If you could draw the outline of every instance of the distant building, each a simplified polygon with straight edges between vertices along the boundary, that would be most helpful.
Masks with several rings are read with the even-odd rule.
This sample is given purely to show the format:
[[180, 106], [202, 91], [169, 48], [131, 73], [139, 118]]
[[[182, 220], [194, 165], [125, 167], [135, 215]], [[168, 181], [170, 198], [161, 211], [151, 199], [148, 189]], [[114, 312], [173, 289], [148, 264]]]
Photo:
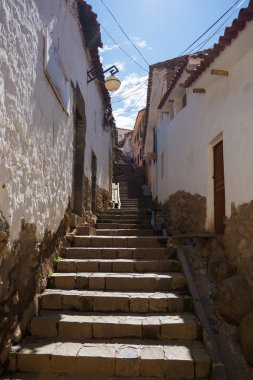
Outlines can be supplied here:
[[127, 134], [132, 131], [130, 130], [132, 129], [122, 128], [116, 128], [117, 133], [118, 137], [118, 143], [121, 143], [124, 139], [126, 134]]
[[145, 123], [146, 109], [144, 108], [138, 112], [135, 123], [132, 137], [132, 141], [133, 157], [134, 162], [137, 166], [141, 167], [143, 166], [143, 162], [144, 142], [144, 133]]
[[117, 145], [119, 149], [120, 147], [120, 152], [122, 152], [121, 157], [126, 156], [123, 158], [127, 158], [131, 159], [132, 157], [132, 150], [131, 141], [133, 130], [128, 129], [124, 128], [116, 128], [117, 136]]

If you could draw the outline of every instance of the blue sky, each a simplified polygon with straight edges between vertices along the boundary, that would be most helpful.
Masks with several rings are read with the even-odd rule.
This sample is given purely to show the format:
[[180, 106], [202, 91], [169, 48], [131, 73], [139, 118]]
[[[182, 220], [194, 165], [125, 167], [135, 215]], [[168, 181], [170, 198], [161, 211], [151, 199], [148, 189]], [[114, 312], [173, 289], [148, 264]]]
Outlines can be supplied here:
[[[148, 72], [148, 64], [152, 64], [179, 56], [183, 53], [186, 48], [190, 45], [231, 7], [235, 4], [236, 0], [87, 0], [96, 14], [101, 27], [102, 39], [104, 47], [100, 53], [104, 69], [114, 64], [121, 70], [117, 75], [122, 82], [121, 88], [111, 96], [112, 105], [117, 127], [132, 129], [139, 110], [145, 107]], [[222, 20], [195, 45], [195, 51], [207, 48], [213, 45], [223, 33], [226, 26], [230, 26], [234, 18], [236, 18], [240, 8], [248, 6], [249, 0], [241, 0]], [[144, 60], [122, 32], [104, 4], [109, 8], [123, 29], [145, 58]], [[215, 36], [204, 45], [205, 40], [216, 32]], [[133, 60], [123, 53], [117, 45], [127, 52]], [[112, 38], [108, 36], [107, 31]]]

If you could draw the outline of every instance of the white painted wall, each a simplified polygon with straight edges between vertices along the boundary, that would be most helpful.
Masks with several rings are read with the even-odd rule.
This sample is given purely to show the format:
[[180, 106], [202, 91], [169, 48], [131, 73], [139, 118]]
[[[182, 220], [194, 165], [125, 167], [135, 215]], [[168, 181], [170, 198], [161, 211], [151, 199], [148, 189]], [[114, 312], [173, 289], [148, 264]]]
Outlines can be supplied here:
[[[69, 116], [64, 112], [43, 71], [44, 28], [51, 22], [53, 26], [51, 35], [68, 79], [74, 83], [78, 82], [85, 101], [87, 121], [85, 162], [85, 174], [90, 177], [91, 148], [97, 156], [98, 176], [98, 186], [109, 189], [108, 177], [109, 169], [109, 149], [111, 149], [111, 140], [109, 134], [102, 128], [103, 108], [100, 93], [94, 81], [87, 86], [87, 73], [88, 63], [77, 16], [71, 6], [72, 0], [16, 0], [2, 0], [0, 6], [1, 31], [0, 54], [0, 200], [0, 208], [11, 227], [11, 239], [17, 238], [20, 230], [21, 217], [27, 222], [36, 222], [38, 238], [42, 237], [46, 228], [52, 231], [56, 230], [62, 218], [72, 192], [73, 142], [73, 92], [71, 92], [71, 112]], [[94, 119], [96, 111], [96, 131]]]
[[[253, 22], [246, 26], [245, 30], [240, 33], [238, 37], [221, 55], [194, 84], [193, 87], [206, 87], [206, 94], [192, 94], [192, 88], [187, 89], [187, 106], [177, 113], [172, 121], [160, 120], [158, 124], [158, 147], [157, 174], [153, 169], [153, 181], [156, 182], [156, 174], [158, 178], [158, 188], [157, 193], [159, 202], [163, 202], [172, 194], [179, 190], [184, 190], [193, 194], [197, 193], [208, 198], [208, 228], [212, 225], [213, 212], [212, 147], [223, 135], [226, 203], [226, 215], [230, 216], [232, 201], [237, 205], [253, 200], [253, 130], [252, 126], [253, 114], [252, 100], [253, 96], [253, 78], [252, 73], [253, 51], [252, 43], [247, 46], [247, 42], [252, 41], [253, 29]], [[211, 68], [229, 69], [229, 77], [215, 77], [210, 75]], [[165, 175], [162, 180], [160, 176], [161, 154], [166, 151], [165, 168]], [[243, 46], [244, 52], [240, 51]]]

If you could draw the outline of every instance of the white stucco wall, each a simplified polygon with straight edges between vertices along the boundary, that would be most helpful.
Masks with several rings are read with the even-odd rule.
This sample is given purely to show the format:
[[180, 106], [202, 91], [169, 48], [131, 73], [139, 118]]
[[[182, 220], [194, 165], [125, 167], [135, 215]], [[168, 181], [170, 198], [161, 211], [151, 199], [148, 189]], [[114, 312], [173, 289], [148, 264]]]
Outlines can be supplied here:
[[[74, 83], [78, 82], [85, 101], [87, 122], [85, 161], [85, 174], [90, 177], [91, 148], [97, 156], [98, 186], [109, 189], [108, 175], [109, 171], [109, 149], [111, 149], [111, 141], [109, 135], [102, 127], [103, 109], [101, 97], [94, 81], [87, 86], [87, 72], [88, 64], [78, 20], [75, 13], [70, 6], [71, 0], [16, 0], [2, 0], [0, 4], [1, 33], [0, 48], [0, 185], [0, 208], [11, 227], [11, 239], [18, 238], [21, 218], [36, 223], [38, 238], [42, 237], [46, 228], [52, 231], [56, 230], [63, 216], [72, 192], [73, 142], [73, 92], [71, 92], [70, 116], [65, 113], [43, 71], [44, 28], [51, 23], [52, 27], [51, 36], [68, 79]], [[97, 112], [96, 119], [96, 131], [94, 122], [95, 108]]]
[[[212, 146], [221, 138], [223, 139], [224, 153], [226, 215], [230, 217], [231, 201], [238, 205], [253, 199], [253, 151], [252, 147], [253, 135], [252, 121], [253, 115], [252, 101], [253, 97], [253, 79], [252, 75], [253, 47], [247, 42], [252, 41], [253, 29], [253, 24], [251, 21], [237, 38], [206, 71], [192, 86], [206, 88], [206, 94], [192, 94], [192, 88], [187, 89], [187, 106], [177, 113], [172, 121], [162, 120], [158, 123], [158, 159], [157, 164], [158, 172], [153, 171], [153, 181], [156, 182], [156, 173], [158, 177], [158, 201], [163, 202], [172, 194], [179, 190], [184, 190], [193, 194], [197, 193], [208, 198], [209, 216], [212, 220], [213, 182]], [[229, 77], [211, 76], [209, 71], [213, 68], [229, 70]], [[165, 176], [161, 179], [160, 172], [161, 158], [162, 151], [166, 152], [165, 167]], [[241, 52], [242, 46], [245, 51]]]

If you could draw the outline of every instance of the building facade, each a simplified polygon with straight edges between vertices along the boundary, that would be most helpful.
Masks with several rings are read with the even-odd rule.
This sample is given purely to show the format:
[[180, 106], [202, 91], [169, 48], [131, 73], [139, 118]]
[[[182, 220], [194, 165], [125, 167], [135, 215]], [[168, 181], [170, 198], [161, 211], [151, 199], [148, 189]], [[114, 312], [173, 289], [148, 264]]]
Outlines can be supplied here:
[[[220, 314], [235, 325], [240, 326], [239, 331], [240, 340], [244, 354], [249, 363], [253, 364], [253, 340], [243, 333], [246, 319], [249, 328], [253, 328], [249, 321], [253, 311], [251, 297], [253, 286], [252, 264], [253, 260], [253, 174], [252, 166], [253, 154], [252, 148], [253, 134], [252, 123], [253, 113], [252, 109], [253, 87], [252, 75], [253, 49], [252, 39], [253, 31], [253, 4], [251, 0], [246, 8], [240, 10], [239, 15], [225, 31], [213, 48], [200, 57], [187, 57], [181, 60], [180, 64], [154, 110], [150, 106], [149, 114], [146, 147], [146, 151], [155, 151], [156, 155], [152, 163], [151, 186], [153, 196], [161, 204], [166, 206], [169, 225], [179, 231], [194, 234], [214, 232], [218, 235], [222, 235], [222, 244], [217, 243], [208, 258], [208, 274], [217, 287], [217, 302]], [[156, 129], [152, 141], [152, 130]], [[152, 115], [157, 115], [156, 123]]]
[[112, 143], [111, 132], [112, 124], [110, 98], [103, 84], [104, 78], [101, 74], [98, 81], [87, 82], [87, 72], [95, 65], [102, 68], [99, 58], [98, 47], [102, 46], [99, 26], [90, 6], [81, 0], [31, 0], [14, 3], [10, 0], [6, 0], [1, 5], [0, 78], [0, 147], [1, 151], [0, 172], [0, 302], [1, 306], [0, 325], [0, 362], [4, 362], [13, 337], [18, 336], [25, 329], [24, 316], [34, 303], [34, 297], [43, 288], [50, 265], [52, 252], [56, 249], [69, 224], [72, 213], [79, 215], [83, 222], [92, 222], [96, 211], [106, 206], [107, 202], [110, 198], [112, 171]]
[[135, 123], [132, 138], [133, 159], [135, 164], [140, 167], [144, 165], [143, 155], [144, 157], [144, 135], [145, 121], [146, 109], [143, 109], [138, 112]]

